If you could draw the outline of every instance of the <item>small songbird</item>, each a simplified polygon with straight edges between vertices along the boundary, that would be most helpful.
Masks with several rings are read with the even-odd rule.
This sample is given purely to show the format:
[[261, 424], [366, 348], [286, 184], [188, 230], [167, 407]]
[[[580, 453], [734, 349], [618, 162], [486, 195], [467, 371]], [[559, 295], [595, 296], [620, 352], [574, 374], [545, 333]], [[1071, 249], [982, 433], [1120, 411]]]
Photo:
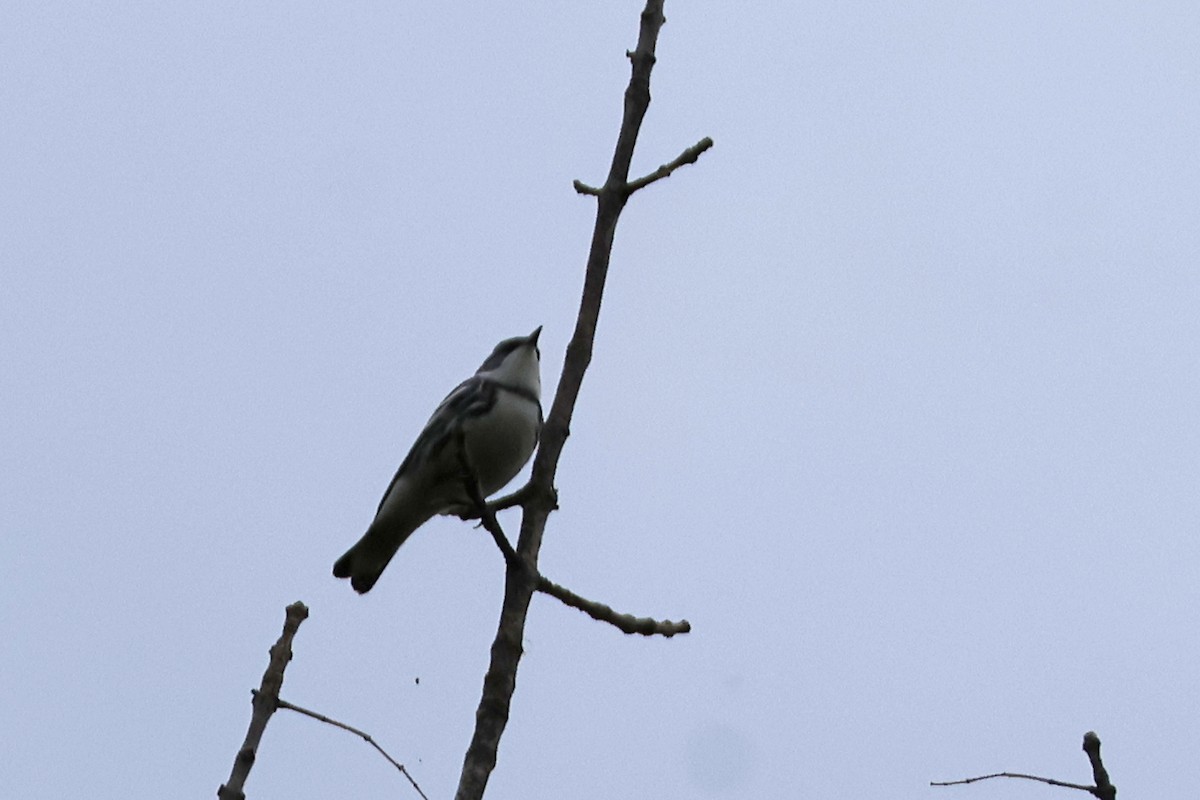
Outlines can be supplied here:
[[483, 497], [491, 495], [511, 481], [531, 457], [538, 442], [543, 419], [540, 401], [540, 373], [539, 327], [529, 335], [501, 341], [472, 377], [459, 384], [438, 406], [395, 474], [365, 535], [333, 564], [334, 577], [350, 579], [353, 589], [363, 594], [372, 588], [400, 546], [417, 529], [436, 514], [467, 514], [475, 508], [464, 484], [464, 463], [469, 466]]

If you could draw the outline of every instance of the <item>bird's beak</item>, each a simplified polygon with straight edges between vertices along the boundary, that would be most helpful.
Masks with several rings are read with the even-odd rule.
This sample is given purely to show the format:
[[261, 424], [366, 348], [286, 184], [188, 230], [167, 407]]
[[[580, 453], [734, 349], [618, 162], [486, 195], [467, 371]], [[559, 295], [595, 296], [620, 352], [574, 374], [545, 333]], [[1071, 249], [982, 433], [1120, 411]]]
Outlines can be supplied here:
[[540, 334], [542, 330], [542, 326], [539, 326], [527, 337], [531, 343], [536, 345]]

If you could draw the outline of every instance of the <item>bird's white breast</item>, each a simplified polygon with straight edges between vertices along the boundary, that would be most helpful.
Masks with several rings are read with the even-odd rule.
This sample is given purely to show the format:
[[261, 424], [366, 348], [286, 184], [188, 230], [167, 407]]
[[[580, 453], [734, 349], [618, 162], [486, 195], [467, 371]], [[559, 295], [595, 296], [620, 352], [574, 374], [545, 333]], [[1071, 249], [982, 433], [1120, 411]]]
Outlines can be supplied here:
[[476, 471], [484, 496], [492, 495], [514, 478], [531, 456], [537, 444], [540, 421], [540, 409], [534, 400], [500, 388], [494, 406], [487, 414], [466, 421], [463, 427], [469, 460]]

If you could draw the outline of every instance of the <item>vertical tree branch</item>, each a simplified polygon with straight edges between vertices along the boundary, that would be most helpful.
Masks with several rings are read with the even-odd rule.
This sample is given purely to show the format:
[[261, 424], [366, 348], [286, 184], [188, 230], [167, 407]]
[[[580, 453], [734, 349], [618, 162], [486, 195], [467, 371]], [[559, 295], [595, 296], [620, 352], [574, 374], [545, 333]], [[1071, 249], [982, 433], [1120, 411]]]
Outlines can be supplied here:
[[649, 85], [658, 34], [664, 22], [662, 0], [648, 0], [641, 16], [637, 48], [629, 54], [633, 70], [624, 98], [624, 113], [607, 181], [597, 193], [598, 206], [576, 327], [568, 346], [562, 372], [533, 466], [531, 482], [535, 490], [525, 505], [517, 551], [535, 571], [508, 569], [501, 616], [477, 713], [475, 730], [465, 758], [455, 800], [480, 800], [496, 761], [499, 742], [507, 723], [522, 647], [525, 620], [535, 586], [530, 576], [535, 573], [546, 521], [553, 507], [554, 480], [583, 378], [590, 362], [617, 221], [629, 195], [629, 170], [640, 127], [650, 101]]
[[252, 717], [244, 743], [237, 753], [229, 780], [218, 788], [217, 796], [222, 800], [245, 800], [243, 787], [256, 758], [256, 752], [268, 721], [277, 708], [285, 669], [292, 656], [291, 643], [300, 625], [308, 615], [308, 608], [300, 601], [287, 606], [283, 631], [279, 639], [270, 649], [268, 666], [263, 676], [259, 691], [253, 693], [252, 706]]
[[1084, 736], [1082, 747], [1088, 757], [1092, 768], [1095, 785], [1090, 791], [1100, 800], [1115, 800], [1117, 791], [1116, 787], [1111, 783], [1109, 775], [1101, 760], [1100, 751], [1101, 743], [1097, 734], [1089, 730]]

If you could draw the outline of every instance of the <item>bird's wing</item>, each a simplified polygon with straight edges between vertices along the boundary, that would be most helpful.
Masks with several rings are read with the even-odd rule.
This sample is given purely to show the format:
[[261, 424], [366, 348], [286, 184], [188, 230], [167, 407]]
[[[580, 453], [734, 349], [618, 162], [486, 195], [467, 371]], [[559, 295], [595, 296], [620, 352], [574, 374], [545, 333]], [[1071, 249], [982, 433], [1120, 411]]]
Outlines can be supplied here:
[[487, 412], [496, 402], [496, 385], [478, 375], [474, 375], [461, 383], [439, 404], [398, 469], [382, 498], [377, 513], [381, 510], [398, 480], [418, 465], [432, 463], [464, 420]]

